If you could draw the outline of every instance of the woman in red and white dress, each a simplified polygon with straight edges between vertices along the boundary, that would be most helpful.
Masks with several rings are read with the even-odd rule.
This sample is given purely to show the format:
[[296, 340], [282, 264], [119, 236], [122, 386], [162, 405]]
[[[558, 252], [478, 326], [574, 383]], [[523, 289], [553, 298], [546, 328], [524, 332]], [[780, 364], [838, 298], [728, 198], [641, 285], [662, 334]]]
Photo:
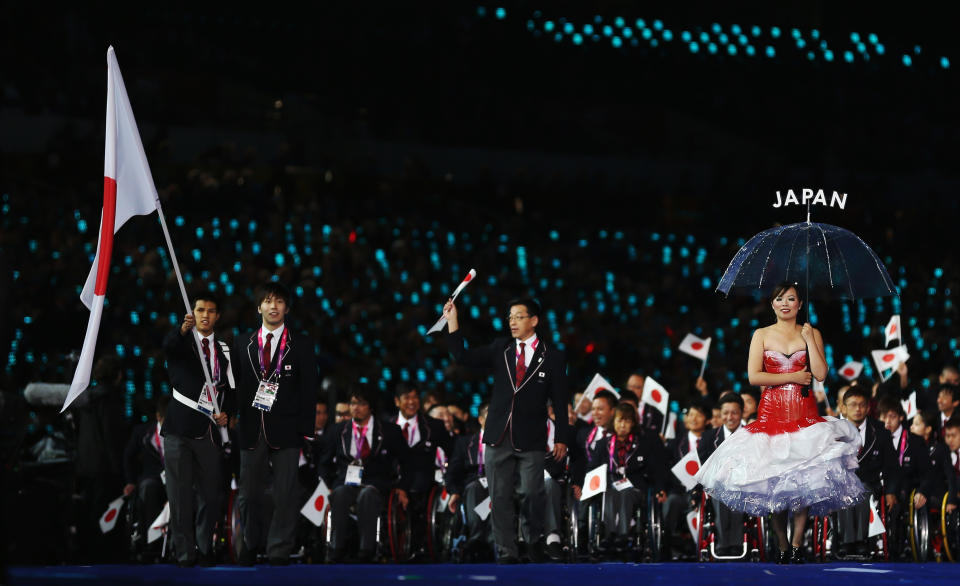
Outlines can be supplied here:
[[[770, 303], [776, 315], [776, 323], [754, 331], [749, 351], [748, 372], [750, 384], [761, 387], [762, 393], [757, 420], [744, 428], [747, 433], [732, 434], [702, 466], [696, 477], [707, 493], [733, 509], [757, 516], [773, 513], [772, 522], [780, 547], [779, 563], [800, 563], [804, 561], [801, 547], [807, 515], [821, 515], [853, 505], [864, 497], [865, 491], [856, 474], [861, 435], [849, 421], [819, 416], [814, 396], [809, 390], [813, 378], [823, 381], [827, 373], [823, 340], [820, 332], [809, 324], [797, 325], [797, 316], [803, 302], [794, 283], [782, 283], [774, 289]], [[787, 540], [787, 511], [793, 512], [793, 543]]]

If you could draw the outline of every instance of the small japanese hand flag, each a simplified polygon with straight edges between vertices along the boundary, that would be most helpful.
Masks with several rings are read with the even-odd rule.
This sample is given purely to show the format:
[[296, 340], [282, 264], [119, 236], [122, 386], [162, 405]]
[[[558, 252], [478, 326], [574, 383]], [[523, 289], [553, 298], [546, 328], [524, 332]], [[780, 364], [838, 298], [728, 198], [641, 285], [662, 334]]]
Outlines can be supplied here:
[[875, 498], [871, 495], [870, 500], [869, 522], [868, 537], [871, 537], [882, 534], [886, 531], [881, 517], [879, 513], [878, 504]]
[[606, 390], [614, 394], [619, 399], [620, 395], [618, 391], [602, 376], [597, 372], [586, 388], [577, 404], [574, 407], [575, 411], [583, 401], [592, 402], [597, 392], [601, 390]]
[[[467, 285], [471, 281], [476, 277], [476, 272], [473, 268], [468, 273], [452, 294], [450, 299], [455, 301], [457, 297], [460, 293]], [[438, 321], [428, 330], [427, 335], [440, 331], [447, 325], [447, 318], [441, 315]]]
[[301, 514], [307, 518], [313, 524], [318, 527], [324, 523], [326, 511], [329, 505], [329, 489], [321, 478], [316, 488], [310, 497], [300, 510]]
[[889, 344], [892, 339], [896, 338], [897, 340], [901, 340], [901, 332], [900, 315], [893, 315], [890, 319], [885, 329], [885, 346]]
[[676, 438], [677, 417], [676, 413], [670, 412], [668, 415], [668, 421], [667, 419], [666, 429], [664, 433], [664, 439], [668, 440]]
[[123, 496], [116, 499], [109, 504], [107, 509], [103, 514], [99, 520], [99, 525], [102, 532], [106, 533], [112, 530], [114, 527], [124, 502]]
[[858, 378], [863, 369], [863, 364], [858, 361], [850, 361], [843, 365], [839, 370], [840, 376], [849, 381], [852, 381]]
[[147, 542], [150, 543], [154, 542], [162, 536], [169, 522], [170, 512], [169, 502], [167, 502], [161, 512], [149, 527], [147, 535]]
[[587, 473], [584, 479], [584, 485], [582, 488], [580, 501], [584, 501], [598, 494], [605, 492], [607, 482], [606, 465], [604, 464], [594, 469]]
[[890, 349], [872, 350], [871, 355], [884, 382], [900, 364], [907, 362], [910, 356], [904, 344]]
[[917, 411], [917, 400], [916, 391], [913, 391], [906, 400], [901, 401], [902, 406], [906, 415], [906, 420], [909, 421], [916, 415]]
[[492, 501], [490, 496], [488, 496], [480, 503], [475, 507], [474, 506], [474, 511], [482, 521], [486, 520], [490, 514], [492, 510]]
[[702, 339], [692, 334], [687, 334], [679, 346], [679, 350], [685, 353], [700, 359], [701, 360], [706, 360], [709, 352], [711, 342], [711, 338]]
[[695, 477], [700, 469], [700, 463], [696, 449], [692, 449], [671, 469], [672, 473], [677, 477], [687, 490], [691, 490], [699, 483]]
[[699, 509], [695, 509], [687, 513], [687, 521], [689, 530], [696, 547], [699, 547]]
[[641, 403], [650, 405], [665, 415], [668, 413], [669, 397], [669, 392], [661, 385], [649, 376], [645, 380], [641, 399]]

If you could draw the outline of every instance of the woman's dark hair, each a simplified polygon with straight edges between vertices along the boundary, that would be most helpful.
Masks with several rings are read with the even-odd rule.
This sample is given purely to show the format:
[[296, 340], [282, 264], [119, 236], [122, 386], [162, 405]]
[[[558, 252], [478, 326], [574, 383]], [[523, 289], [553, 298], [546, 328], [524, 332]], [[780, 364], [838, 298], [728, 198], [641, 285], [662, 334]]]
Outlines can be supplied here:
[[935, 430], [937, 423], [939, 413], [933, 411], [927, 410], [920, 410], [916, 412], [915, 418], [919, 418], [925, 426], [933, 428]]
[[795, 289], [797, 293], [797, 297], [800, 302], [804, 301], [803, 293], [799, 284], [795, 282], [786, 281], [782, 281], [775, 286], [772, 291], [768, 301], [772, 304], [776, 298], [782, 295], [791, 288]]
[[637, 413], [633, 405], [624, 403], [626, 404], [619, 404], [615, 409], [614, 414], [614, 418], [628, 419], [632, 421], [634, 426], [636, 426], [638, 422]]

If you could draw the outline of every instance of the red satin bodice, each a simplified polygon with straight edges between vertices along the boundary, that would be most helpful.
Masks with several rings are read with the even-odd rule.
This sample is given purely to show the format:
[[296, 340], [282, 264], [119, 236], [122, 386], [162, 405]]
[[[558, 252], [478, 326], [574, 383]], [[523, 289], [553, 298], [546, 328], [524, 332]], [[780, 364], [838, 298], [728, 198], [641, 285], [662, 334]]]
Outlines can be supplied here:
[[[816, 401], [812, 392], [805, 397], [802, 396], [803, 385], [791, 383], [768, 387], [762, 393], [756, 420], [744, 428], [753, 433], [763, 432], [772, 435], [793, 432], [825, 420], [818, 414]], [[780, 374], [800, 371], [807, 368], [807, 354], [805, 350], [798, 351], [788, 356], [773, 350], [765, 350], [763, 354], [763, 368], [765, 372]]]

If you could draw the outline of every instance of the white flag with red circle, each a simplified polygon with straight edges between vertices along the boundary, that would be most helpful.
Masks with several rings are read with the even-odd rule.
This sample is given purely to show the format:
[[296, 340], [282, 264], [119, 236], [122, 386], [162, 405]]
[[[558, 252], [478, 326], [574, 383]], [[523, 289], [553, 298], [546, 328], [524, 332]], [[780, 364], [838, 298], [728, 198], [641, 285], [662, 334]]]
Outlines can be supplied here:
[[863, 365], [862, 362], [856, 361], [851, 361], [844, 364], [839, 370], [840, 376], [849, 381], [853, 381], [859, 377], [863, 369]]
[[695, 548], [699, 548], [699, 509], [695, 509], [687, 513], [687, 521], [689, 530], [692, 538], [695, 544]]
[[[455, 301], [457, 297], [467, 285], [470, 282], [476, 277], [476, 270], [471, 268], [468, 273], [457, 287], [450, 297], [450, 301]], [[442, 315], [437, 322], [428, 330], [427, 335], [441, 331], [447, 324], [447, 318]]]
[[883, 381], [886, 381], [895, 369], [902, 363], [907, 362], [910, 356], [904, 344], [896, 347], [888, 349], [872, 350], [871, 355]]
[[886, 531], [879, 511], [878, 504], [875, 498], [871, 495], [870, 500], [869, 522], [868, 537], [871, 537], [883, 534]]
[[891, 340], [895, 338], [899, 341], [902, 340], [901, 333], [900, 315], [893, 315], [890, 319], [885, 329], [885, 346], [889, 344]]
[[692, 334], [687, 334], [679, 346], [679, 350], [685, 353], [700, 359], [701, 360], [706, 360], [709, 352], [711, 342], [711, 338], [702, 339]]
[[113, 47], [107, 50], [107, 96], [104, 164], [104, 196], [97, 248], [93, 264], [80, 295], [81, 301], [91, 311], [81, 352], [70, 388], [61, 411], [65, 410], [89, 385], [94, 355], [105, 299], [115, 232], [133, 216], [150, 214], [157, 209], [157, 194]]
[[105, 512], [101, 516], [99, 520], [99, 525], [102, 532], [107, 533], [113, 529], [117, 521], [119, 514], [124, 502], [124, 497], [122, 496], [110, 502]]
[[668, 413], [669, 397], [669, 392], [661, 385], [651, 377], [647, 376], [645, 380], [641, 399], [641, 403], [650, 405], [665, 415]]
[[691, 449], [671, 470], [673, 474], [677, 477], [687, 490], [692, 490], [698, 483], [696, 476], [700, 469], [701, 464], [696, 449]]
[[906, 416], [906, 420], [909, 421], [916, 415], [917, 411], [917, 400], [916, 391], [912, 391], [907, 399], [901, 401], [902, 406], [904, 410]]
[[611, 392], [619, 399], [620, 395], [618, 391], [603, 376], [598, 373], [597, 372], [582, 394], [578, 402], [574, 407], [575, 411], [583, 401], [592, 402], [597, 392], [604, 390]]
[[490, 514], [492, 510], [492, 501], [490, 496], [488, 496], [480, 503], [474, 507], [474, 511], [482, 521], [486, 520]]
[[606, 465], [602, 465], [587, 473], [584, 479], [584, 483], [581, 492], [581, 496], [580, 500], [584, 501], [598, 494], [605, 492], [607, 483]]
[[161, 512], [149, 527], [147, 534], [147, 542], [152, 543], [161, 537], [169, 524], [170, 512], [169, 502], [167, 502]]
[[329, 506], [329, 498], [330, 492], [324, 481], [320, 479], [318, 484], [313, 493], [301, 509], [301, 514], [317, 527], [323, 525], [325, 518], [326, 511]]

